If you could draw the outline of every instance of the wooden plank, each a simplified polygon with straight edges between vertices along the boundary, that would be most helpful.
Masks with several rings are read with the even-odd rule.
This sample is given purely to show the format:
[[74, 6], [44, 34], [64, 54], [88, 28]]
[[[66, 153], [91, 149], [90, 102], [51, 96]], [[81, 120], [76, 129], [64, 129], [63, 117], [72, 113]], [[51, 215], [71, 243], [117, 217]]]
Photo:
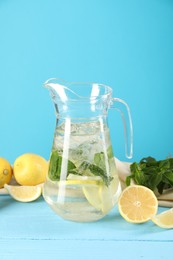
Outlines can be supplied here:
[[47, 259], [56, 260], [67, 260], [78, 259], [86, 260], [90, 259], [99, 260], [121, 260], [128, 259], [139, 260], [139, 259], [156, 260], [154, 259], [160, 260], [164, 259], [168, 260], [172, 260], [173, 250], [173, 244], [168, 242], [146, 242], [108, 241], [75, 241], [69, 240], [65, 241], [49, 240], [15, 240], [11, 241], [7, 240], [0, 240], [0, 260], [14, 260], [23, 259], [27, 260], [36, 259], [49, 260]]
[[42, 198], [32, 203], [23, 203], [17, 202], [8, 196], [1, 196], [0, 201], [0, 221], [1, 225], [0, 232], [0, 239], [14, 240], [15, 239], [33, 239], [70, 240], [83, 240], [118, 241], [173, 241], [173, 230], [165, 230], [158, 227], [151, 221], [138, 225], [128, 223], [122, 218], [116, 208], [104, 218], [100, 221], [88, 223], [81, 223], [66, 221], [63, 220], [54, 213], [47, 205]]

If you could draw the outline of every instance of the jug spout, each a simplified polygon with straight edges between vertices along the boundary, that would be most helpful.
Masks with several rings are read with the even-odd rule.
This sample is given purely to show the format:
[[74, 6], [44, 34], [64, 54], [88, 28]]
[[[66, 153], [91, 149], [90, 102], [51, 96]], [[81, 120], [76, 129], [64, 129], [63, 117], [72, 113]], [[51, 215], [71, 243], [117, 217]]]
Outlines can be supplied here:
[[66, 101], [70, 100], [68, 101], [73, 100], [73, 101], [78, 100], [82, 98], [82, 96], [78, 95], [76, 92], [71, 89], [70, 85], [72, 85], [72, 82], [71, 84], [63, 80], [61, 80], [54, 78], [52, 78], [48, 80], [44, 83], [44, 85], [47, 89], [48, 88], [52, 97], [56, 97], [59, 101], [64, 102], [68, 102]]
[[59, 80], [55, 78], [53, 78], [46, 81], [44, 85], [50, 92], [50, 94], [55, 105], [56, 111], [58, 107], [59, 116], [75, 118], [84, 118], [97, 117], [102, 115], [106, 115], [111, 103], [112, 92], [111, 88], [105, 85], [96, 83], [68, 83], [63, 80]]
[[63, 80], [60, 80], [55, 78], [51, 78], [44, 83], [44, 86], [50, 90], [53, 93], [61, 100], [67, 100], [80, 101], [78, 100], [87, 101], [96, 100], [101, 99], [105, 101], [106, 102], [108, 101], [112, 94], [112, 89], [108, 86], [102, 84], [94, 83], [70, 83]]
[[53, 98], [57, 97], [61, 100], [65, 102], [68, 99], [64, 89], [66, 84], [68, 84], [65, 81], [61, 80], [57, 81], [57, 79], [53, 78], [52, 78], [48, 80], [44, 83], [44, 85], [50, 92], [52, 98], [55, 99]]

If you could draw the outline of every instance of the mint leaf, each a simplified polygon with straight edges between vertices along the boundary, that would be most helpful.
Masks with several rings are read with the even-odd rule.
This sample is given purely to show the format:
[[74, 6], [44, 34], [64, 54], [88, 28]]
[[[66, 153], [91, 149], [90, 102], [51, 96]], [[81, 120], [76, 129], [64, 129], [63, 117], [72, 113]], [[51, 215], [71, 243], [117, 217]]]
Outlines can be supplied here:
[[[57, 150], [51, 152], [53, 153], [51, 154], [49, 168], [48, 175], [51, 180], [56, 181], [60, 180], [61, 167], [62, 163], [62, 156], [60, 156]], [[76, 167], [70, 160], [68, 160], [67, 173], [67, 175], [73, 171]]]
[[158, 173], [153, 173], [149, 179], [148, 177], [147, 187], [154, 191], [162, 180], [162, 173], [160, 172], [156, 172]]
[[93, 164], [90, 164], [89, 168], [92, 173], [97, 176], [100, 176], [103, 180], [103, 182], [107, 185], [105, 186], [109, 186], [111, 181], [113, 180], [113, 177], [109, 176], [107, 176], [106, 172], [104, 170], [97, 166]]
[[111, 144], [107, 149], [107, 154], [109, 159], [113, 158], [114, 157], [113, 153], [113, 149]]
[[173, 185], [173, 171], [172, 170], [168, 170], [163, 173], [164, 181], [169, 184], [172, 185]]
[[[94, 156], [94, 164], [95, 164], [101, 168], [105, 170], [106, 169], [105, 162], [105, 156], [104, 152], [99, 152], [101, 153], [96, 153]], [[113, 152], [111, 144], [107, 149], [107, 154], [108, 160], [113, 158]]]
[[140, 165], [136, 163], [134, 163], [130, 165], [130, 169], [132, 174], [134, 175], [134, 179], [136, 183], [136, 184], [143, 185], [145, 182], [145, 176], [142, 170], [141, 169]]
[[60, 176], [59, 163], [59, 158], [58, 151], [53, 151], [51, 154], [50, 160], [49, 167], [48, 175], [50, 179], [54, 181], [54, 180], [58, 180], [60, 178], [59, 174]]
[[145, 163], [151, 166], [152, 165], [154, 164], [154, 166], [156, 162], [157, 164], [157, 161], [155, 160], [156, 159], [150, 156], [148, 157], [146, 157], [140, 160], [140, 164]]
[[103, 169], [107, 168], [105, 166], [105, 157], [103, 152], [99, 152], [101, 153], [96, 153], [94, 156], [94, 163], [99, 167]]
[[134, 178], [134, 175], [129, 175], [131, 176], [127, 176], [126, 179], [126, 186], [130, 186], [131, 180], [132, 179]]

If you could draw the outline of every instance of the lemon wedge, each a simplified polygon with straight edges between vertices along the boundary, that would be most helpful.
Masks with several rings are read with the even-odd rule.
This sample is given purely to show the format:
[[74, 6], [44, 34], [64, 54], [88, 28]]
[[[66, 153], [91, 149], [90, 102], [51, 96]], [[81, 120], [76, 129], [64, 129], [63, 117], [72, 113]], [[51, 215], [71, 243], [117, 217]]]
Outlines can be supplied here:
[[157, 225], [162, 228], [173, 228], [173, 208], [169, 209], [171, 210], [167, 210], [153, 217], [152, 216], [152, 221]]
[[146, 187], [139, 185], [133, 185], [124, 189], [121, 195], [120, 196], [118, 203], [119, 211], [122, 217], [127, 221], [133, 223], [141, 223], [145, 222], [149, 220], [155, 215], [156, 215], [158, 207], [158, 202], [156, 197], [153, 191]]
[[37, 199], [41, 196], [42, 190], [42, 189], [41, 185], [33, 186], [16, 186], [5, 184], [4, 187], [15, 200], [22, 202], [29, 202], [33, 201]]

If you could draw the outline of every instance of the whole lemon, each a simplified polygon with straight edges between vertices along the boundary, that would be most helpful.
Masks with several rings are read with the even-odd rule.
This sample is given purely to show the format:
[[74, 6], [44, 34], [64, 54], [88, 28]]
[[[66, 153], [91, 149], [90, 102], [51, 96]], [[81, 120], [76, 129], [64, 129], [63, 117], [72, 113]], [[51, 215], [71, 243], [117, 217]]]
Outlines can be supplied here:
[[21, 185], [31, 186], [39, 184], [45, 182], [48, 169], [48, 162], [42, 157], [36, 154], [28, 153], [27, 153], [20, 156], [15, 160], [13, 170], [16, 181]]
[[4, 184], [8, 184], [10, 182], [12, 175], [12, 168], [10, 164], [6, 159], [2, 158], [0, 158], [0, 188], [3, 188], [4, 186]]

